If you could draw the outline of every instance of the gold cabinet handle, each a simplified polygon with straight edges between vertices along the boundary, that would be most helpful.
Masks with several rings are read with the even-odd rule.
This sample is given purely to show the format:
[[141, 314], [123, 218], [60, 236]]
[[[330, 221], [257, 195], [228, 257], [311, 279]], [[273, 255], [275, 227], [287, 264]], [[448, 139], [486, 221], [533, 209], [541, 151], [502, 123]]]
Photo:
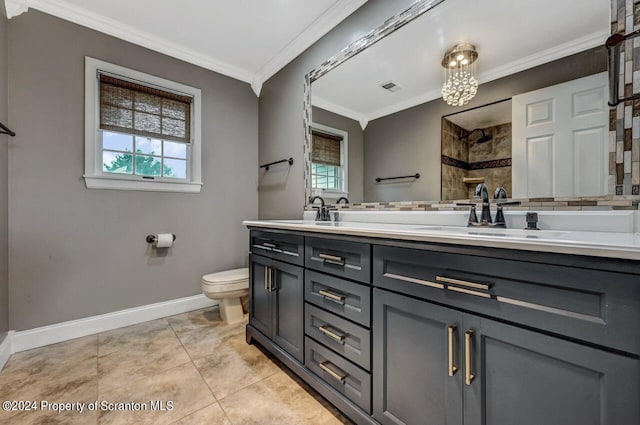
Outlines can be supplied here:
[[263, 241], [262, 245], [269, 248], [277, 248], [277, 245], [272, 243], [264, 242]]
[[335, 379], [343, 383], [348, 375], [343, 373], [344, 374], [340, 374], [334, 371], [327, 366], [328, 364], [332, 364], [328, 361], [323, 361], [325, 362], [319, 363], [319, 367]]
[[264, 269], [264, 287], [265, 291], [269, 292], [269, 266], [265, 266]]
[[472, 339], [474, 332], [471, 330], [467, 330], [465, 333], [465, 385], [471, 385], [476, 375], [471, 371], [472, 355], [471, 349]]
[[436, 276], [436, 281], [457, 285], [464, 286], [477, 289], [488, 290], [490, 289], [490, 286], [487, 284], [476, 283], [458, 279], [451, 278], [443, 276]]
[[335, 302], [340, 304], [344, 304], [345, 302], [346, 297], [343, 295], [338, 295], [323, 289], [318, 291], [318, 293], [327, 299], [328, 299]]
[[318, 253], [318, 257], [322, 259], [326, 262], [335, 263], [333, 264], [343, 265], [345, 264], [345, 260], [343, 257], [331, 255], [329, 254], [320, 253], [319, 255]]
[[276, 270], [275, 268], [271, 267], [269, 267], [270, 272], [269, 275], [269, 291], [272, 292], [277, 290], [278, 289], [276, 284], [274, 284], [274, 278]]
[[457, 326], [455, 325], [450, 325], [448, 328], [448, 373], [450, 377], [454, 376], [458, 369], [459, 368], [455, 365], [454, 354], [455, 351], [454, 346], [454, 336]]
[[322, 325], [324, 326], [319, 326], [318, 328], [322, 333], [335, 340], [343, 344], [346, 337], [345, 335], [341, 335], [334, 332], [327, 328], [327, 325]]

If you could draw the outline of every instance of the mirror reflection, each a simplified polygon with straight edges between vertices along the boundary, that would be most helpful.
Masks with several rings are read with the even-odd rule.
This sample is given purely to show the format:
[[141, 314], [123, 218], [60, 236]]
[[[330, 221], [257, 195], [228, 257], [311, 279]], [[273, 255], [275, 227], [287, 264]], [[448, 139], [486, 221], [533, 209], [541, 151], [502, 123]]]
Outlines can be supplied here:
[[441, 149], [442, 199], [449, 200], [472, 198], [474, 189], [477, 184], [483, 183], [490, 188], [503, 187], [508, 194], [512, 194], [512, 124], [511, 126], [512, 103], [510, 99], [504, 101], [443, 117], [442, 122]]
[[[311, 84], [312, 140], [318, 140], [311, 149], [310, 193], [333, 200], [346, 195], [351, 202], [430, 201], [468, 199], [475, 182], [482, 180], [492, 192], [498, 187], [505, 187], [509, 197], [547, 197], [597, 195], [607, 191], [608, 141], [607, 79], [570, 93], [554, 93], [562, 84], [606, 72], [606, 51], [603, 46], [609, 31], [609, 4], [600, 0], [565, 0], [561, 6], [551, 0], [540, 0], [535, 2], [447, 0], [325, 74]], [[443, 56], [453, 47], [462, 44], [476, 48], [475, 73], [479, 84], [476, 95], [464, 106], [450, 106], [441, 98], [445, 72]], [[557, 122], [576, 108], [582, 108], [581, 117], [592, 124], [572, 128], [550, 129], [544, 120]], [[526, 123], [527, 114], [539, 116], [517, 134], [511, 123], [514, 107], [510, 99], [526, 99], [519, 109], [526, 114], [517, 124]], [[526, 95], [550, 87], [551, 104], [536, 106], [540, 99], [527, 101]], [[579, 168], [587, 154], [590, 171]], [[559, 187], [553, 182], [559, 179], [568, 181]], [[386, 181], [386, 177], [411, 176]]]

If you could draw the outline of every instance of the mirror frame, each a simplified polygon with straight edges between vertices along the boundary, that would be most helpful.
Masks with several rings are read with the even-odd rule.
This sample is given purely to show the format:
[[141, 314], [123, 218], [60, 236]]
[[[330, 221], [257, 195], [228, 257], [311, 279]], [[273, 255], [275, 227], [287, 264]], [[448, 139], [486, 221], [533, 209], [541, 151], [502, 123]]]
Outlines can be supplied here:
[[305, 75], [304, 88], [303, 92], [304, 98], [303, 126], [304, 130], [304, 149], [303, 153], [304, 163], [304, 175], [305, 195], [304, 206], [307, 207], [312, 194], [311, 181], [311, 127], [312, 121], [311, 84], [318, 79], [344, 62], [373, 45], [377, 42], [404, 26], [445, 1], [446, 0], [418, 0], [407, 9], [396, 15], [386, 20], [383, 24], [372, 30], [359, 39], [351, 43], [339, 52]]

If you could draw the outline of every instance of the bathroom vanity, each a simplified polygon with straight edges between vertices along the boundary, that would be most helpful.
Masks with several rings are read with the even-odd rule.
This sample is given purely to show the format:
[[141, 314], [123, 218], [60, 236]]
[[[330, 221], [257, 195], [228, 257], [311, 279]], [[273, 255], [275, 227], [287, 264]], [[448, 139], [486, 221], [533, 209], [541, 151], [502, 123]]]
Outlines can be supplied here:
[[636, 234], [620, 235], [626, 242], [610, 240], [602, 244], [579, 240], [580, 235], [538, 232], [535, 237], [472, 235], [459, 228], [436, 228], [432, 226], [355, 223], [321, 223], [301, 221], [251, 221], [243, 223], [251, 229], [250, 308], [247, 342], [258, 342], [357, 424], [444, 424], [619, 425], [640, 423], [640, 252]]

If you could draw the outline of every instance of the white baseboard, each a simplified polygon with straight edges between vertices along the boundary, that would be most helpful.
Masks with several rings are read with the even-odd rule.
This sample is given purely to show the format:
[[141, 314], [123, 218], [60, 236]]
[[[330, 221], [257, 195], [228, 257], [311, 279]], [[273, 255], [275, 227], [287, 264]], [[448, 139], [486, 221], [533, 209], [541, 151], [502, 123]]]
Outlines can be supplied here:
[[[219, 303], [202, 295], [193, 296], [132, 308], [95, 316], [22, 331], [10, 332], [12, 336], [8, 344], [10, 353], [15, 353], [73, 339], [119, 328], [143, 322], [216, 305]], [[0, 346], [0, 365], [3, 354], [2, 348], [8, 338]]]
[[0, 344], [0, 371], [1, 371], [11, 355], [13, 353], [12, 348], [12, 340], [14, 331], [9, 331], [2, 342]]

